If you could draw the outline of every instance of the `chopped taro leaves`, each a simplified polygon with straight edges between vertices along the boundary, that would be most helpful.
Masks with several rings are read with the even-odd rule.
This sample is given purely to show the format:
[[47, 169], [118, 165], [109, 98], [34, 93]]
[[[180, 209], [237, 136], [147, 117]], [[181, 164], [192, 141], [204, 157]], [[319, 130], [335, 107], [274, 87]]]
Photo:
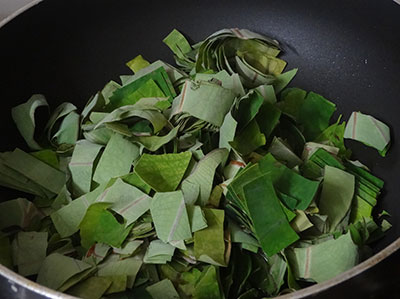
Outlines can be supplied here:
[[[353, 112], [347, 122], [331, 119], [338, 107], [321, 95], [288, 85], [297, 73], [297, 69], [286, 70], [287, 62], [279, 57], [282, 50], [278, 41], [249, 30], [233, 28], [215, 32], [199, 43], [191, 44], [185, 35], [175, 29], [162, 40], [173, 54], [177, 67], [159, 60], [152, 62], [139, 55], [126, 63], [132, 74], [121, 76], [121, 83], [110, 81], [88, 101], [81, 113], [73, 103], [65, 102], [52, 110], [44, 95], [37, 94], [11, 110], [12, 118], [27, 146], [0, 153], [0, 186], [17, 190], [17, 195], [0, 203], [0, 262], [5, 266], [43, 285], [74, 296], [91, 299], [104, 298], [269, 298], [301, 288], [297, 282], [319, 283], [346, 271], [367, 257], [369, 244], [382, 237], [391, 226], [388, 217], [374, 220], [375, 210], [385, 183], [353, 156], [344, 139], [352, 139], [374, 148], [384, 157], [390, 146], [390, 129], [382, 121], [362, 112]], [[384, 210], [378, 217], [391, 215]]]

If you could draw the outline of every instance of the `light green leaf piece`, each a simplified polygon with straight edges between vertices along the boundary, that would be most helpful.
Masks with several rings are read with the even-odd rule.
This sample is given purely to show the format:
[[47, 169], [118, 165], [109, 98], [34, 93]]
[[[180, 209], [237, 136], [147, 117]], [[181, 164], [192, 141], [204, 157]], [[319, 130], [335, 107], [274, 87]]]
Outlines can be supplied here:
[[388, 230], [392, 227], [392, 224], [388, 221], [385, 219], [384, 219], [381, 224], [381, 226], [382, 232], [386, 232]]
[[[53, 253], [46, 257], [40, 268], [37, 279], [37, 283], [50, 288], [57, 290], [72, 277], [82, 272], [91, 268], [92, 266], [79, 260], [74, 259], [57, 253]], [[62, 271], [59, 270], [62, 269]]]
[[15, 107], [11, 110], [12, 117], [20, 133], [25, 140], [27, 144], [30, 148], [34, 150], [38, 150], [42, 148], [40, 144], [34, 139], [36, 123], [35, 120], [35, 114], [36, 110], [40, 107], [48, 107], [48, 104], [44, 96], [39, 94], [35, 94], [25, 103], [19, 105]]
[[366, 218], [371, 218], [373, 207], [372, 205], [363, 199], [359, 196], [356, 195], [353, 200], [351, 208], [350, 217], [350, 223], [355, 223], [360, 220], [361, 220], [365, 217]]
[[46, 253], [48, 242], [47, 243], [48, 233], [46, 232], [19, 232], [16, 236], [12, 243], [13, 259], [13, 263], [18, 269], [18, 273], [23, 276], [28, 276], [33, 275], [38, 273], [41, 266], [46, 257]]
[[295, 248], [287, 250], [287, 256], [296, 279], [304, 279], [314, 281], [318, 283], [328, 280], [355, 266], [358, 262], [359, 256], [358, 251], [358, 247], [352, 240], [350, 233], [349, 231], [347, 234], [343, 235], [336, 239], [331, 239], [321, 243], [301, 248]]
[[233, 117], [231, 113], [232, 112], [228, 112], [225, 117], [222, 125], [220, 129], [219, 138], [219, 148], [225, 148], [229, 150], [231, 149], [231, 145], [230, 144], [234, 139], [238, 123], [237, 122]]
[[10, 153], [6, 152], [4, 153], [0, 153], [0, 185], [5, 187], [10, 188], [38, 196], [44, 198], [50, 198], [54, 196], [54, 193], [51, 192], [42, 187], [16, 170], [12, 169], [13, 168], [7, 166], [4, 162], [8, 157]]
[[59, 169], [59, 161], [56, 152], [52, 150], [48, 149], [45, 149], [40, 151], [29, 153], [32, 155], [36, 158], [45, 163], [55, 168], [55, 169]]
[[79, 225], [84, 217], [87, 210], [89, 206], [97, 200], [100, 201], [105, 190], [108, 184], [102, 184], [92, 191], [74, 200], [67, 205], [61, 208], [50, 215], [52, 221], [57, 231], [62, 238], [70, 236], [79, 230]]
[[337, 156], [339, 152], [339, 148], [331, 146], [324, 144], [312, 142], [307, 142], [304, 146], [303, 154], [302, 155], [302, 159], [306, 161], [319, 149], [321, 148], [328, 152], [333, 156]]
[[209, 73], [196, 73], [195, 77], [195, 81], [212, 81], [219, 80], [215, 82], [221, 82], [222, 86], [223, 87], [231, 90], [238, 96], [244, 96], [245, 92], [242, 83], [241, 83], [239, 75], [235, 73], [231, 75], [225, 70], [223, 70], [215, 74]]
[[181, 113], [187, 113], [194, 117], [207, 122], [218, 127], [222, 126], [225, 116], [229, 111], [235, 98], [235, 95], [232, 91], [214, 83], [205, 81], [195, 82], [187, 80], [184, 85], [182, 91], [181, 96], [176, 98], [173, 103], [171, 116]]
[[129, 256], [133, 254], [143, 243], [145, 241], [139, 240], [131, 240], [133, 241], [129, 241], [120, 248], [113, 248], [113, 252], [121, 255], [122, 256]]
[[388, 126], [382, 122], [369, 115], [358, 112], [353, 112], [350, 117], [347, 123], [344, 134], [344, 138], [356, 140], [363, 143], [368, 146], [375, 148], [379, 151], [382, 156], [384, 157], [390, 143], [390, 130]]
[[85, 255], [82, 259], [82, 261], [83, 261], [94, 266], [95, 266], [101, 263], [107, 256], [111, 248], [109, 245], [101, 243], [97, 243], [91, 247], [87, 251]]
[[192, 233], [203, 229], [207, 227], [207, 222], [205, 218], [205, 216], [200, 206], [192, 205], [187, 205], [186, 207], [188, 214], [189, 219]]
[[142, 260], [135, 257], [130, 258], [122, 259], [123, 260], [117, 259], [111, 259], [102, 263], [102, 264], [98, 266], [98, 277], [118, 276], [125, 275], [127, 276], [126, 288], [132, 288], [134, 284], [137, 275], [143, 264]]
[[158, 192], [164, 192], [175, 191], [182, 179], [190, 162], [192, 156], [192, 152], [183, 152], [178, 154], [171, 154], [155, 155], [143, 154], [135, 167], [135, 171], [141, 178], [145, 182]]
[[353, 175], [334, 167], [329, 166], [325, 166], [325, 172], [321, 195], [319, 203], [320, 214], [328, 216], [327, 225], [328, 223], [328, 230], [331, 232], [335, 231], [337, 225], [341, 222], [348, 212], [350, 208], [354, 194], [355, 184], [355, 180]]
[[[106, 100], [100, 91], [91, 97], [82, 110], [81, 115], [81, 124], [84, 124], [88, 119], [89, 115], [93, 112], [98, 111], [103, 109], [103, 108], [106, 104]], [[112, 88], [111, 86], [115, 87], [115, 89], [119, 88], [118, 84], [113, 81], [111, 81], [107, 84]], [[111, 85], [116, 84], [116, 86]]]
[[107, 211], [111, 204], [109, 203], [99, 202], [91, 205], [88, 209], [81, 223], [79, 225], [82, 248], [89, 249], [94, 243], [104, 243], [114, 247], [120, 247], [131, 230], [130, 226], [126, 227], [124, 224], [120, 224], [111, 212]]
[[136, 172], [133, 172], [131, 173], [121, 177], [122, 180], [127, 183], [133, 186], [134, 186], [142, 191], [147, 194], [149, 194], [151, 190], [151, 187], [140, 178]]
[[52, 136], [51, 141], [54, 143], [59, 145], [64, 144], [75, 144], [78, 138], [80, 125], [80, 118], [79, 114], [74, 111], [73, 111], [64, 117], [64, 118], [61, 123], [59, 128], [56, 133]]
[[301, 210], [296, 210], [296, 216], [290, 224], [293, 229], [298, 233], [304, 231], [313, 226], [313, 224], [308, 218], [305, 212]]
[[142, 57], [142, 55], [139, 55], [137, 56], [125, 64], [135, 73], [144, 68], [148, 67], [150, 64], [149, 62]]
[[81, 298], [86, 299], [100, 299], [113, 282], [109, 278], [103, 277], [92, 276], [70, 288], [67, 292], [70, 295]]
[[154, 152], [161, 148], [164, 145], [168, 143], [175, 138], [176, 138], [179, 130], [179, 127], [174, 127], [167, 135], [161, 136], [135, 136], [131, 137], [131, 140], [138, 143], [142, 144], [144, 147], [150, 151]]
[[197, 260], [207, 263], [219, 266], [226, 266], [228, 261], [226, 261], [225, 256], [224, 226], [224, 210], [214, 209], [207, 209], [203, 209], [207, 221], [208, 227], [202, 230], [198, 231], [194, 233], [194, 254]]
[[185, 59], [187, 57], [184, 55], [192, 51], [192, 48], [186, 39], [178, 30], [174, 29], [171, 32], [163, 41], [172, 51], [177, 57], [181, 59]]
[[166, 264], [166, 263], [171, 261], [172, 259], [173, 254], [174, 256], [175, 247], [169, 244], [165, 243], [160, 240], [157, 239], [150, 242], [149, 247], [148, 247], [144, 257], [143, 262], [149, 264]]
[[85, 131], [84, 130], [83, 135], [87, 141], [98, 144], [105, 145], [106, 145], [111, 138], [113, 134], [114, 134], [112, 130], [105, 127], [103, 127], [95, 130]]
[[256, 89], [263, 97], [264, 98], [264, 102], [269, 103], [273, 105], [277, 102], [275, 90], [273, 85], [261, 85], [256, 88]]
[[95, 161], [102, 147], [101, 145], [95, 144], [85, 140], [81, 140], [76, 143], [73, 151], [72, 158], [69, 164], [69, 168], [71, 173], [72, 185], [73, 190], [75, 195], [80, 196], [91, 191], [91, 186], [94, 164]]
[[125, 219], [127, 227], [134, 222], [146, 212], [150, 209], [151, 201], [151, 197], [150, 197], [137, 188], [131, 185], [126, 183], [122, 180], [119, 177], [112, 186], [105, 190], [104, 196], [102, 198], [101, 202], [111, 203], [110, 209], [114, 211], [120, 215]]
[[275, 80], [275, 76], [271, 74], [266, 74], [256, 68], [250, 64], [247, 60], [245, 55], [241, 55], [242, 57], [237, 56], [234, 58], [235, 62], [235, 67], [237, 72], [242, 79], [243, 84], [247, 87], [253, 88], [261, 85], [268, 84], [272, 84]]
[[[192, 172], [182, 183], [182, 191], [184, 195], [191, 192], [190, 190], [194, 186], [198, 185], [200, 190], [198, 202], [200, 206], [205, 206], [210, 196], [212, 189], [215, 172], [217, 168], [221, 163], [227, 159], [229, 152], [227, 149], [215, 149], [202, 158], [196, 165]], [[187, 204], [194, 204], [197, 202], [187, 202]]]
[[56, 132], [57, 126], [55, 129], [54, 126], [59, 123], [63, 121], [61, 120], [70, 114], [70, 113], [77, 110], [77, 107], [71, 103], [67, 102], [64, 102], [57, 107], [50, 116], [50, 117], [46, 125], [45, 129], [47, 133], [48, 141], [49, 139], [50, 141]]
[[173, 241], [185, 240], [192, 237], [189, 219], [187, 214], [185, 202], [181, 191], [176, 191], [174, 192], [156, 193], [151, 203], [150, 210], [157, 234], [159, 239], [166, 243]]
[[129, 173], [132, 166], [133, 161], [139, 157], [139, 147], [127, 140], [119, 134], [114, 134], [111, 138], [106, 147], [99, 161], [93, 176], [93, 180], [99, 184], [107, 182], [112, 178], [121, 176]]
[[277, 94], [281, 91], [290, 83], [297, 73], [298, 69], [296, 68], [281, 74], [277, 76], [275, 80], [273, 85], [276, 93]]
[[244, 185], [243, 190], [249, 213], [253, 223], [256, 235], [264, 252], [270, 257], [277, 253], [299, 239], [299, 237], [290, 226], [280, 204], [279, 200], [276, 195], [271, 181], [268, 178], [268, 176], [262, 176]]
[[17, 148], [13, 152], [7, 153], [4, 160], [4, 164], [14, 170], [19, 172], [23, 176], [31, 180], [43, 188], [55, 194], [58, 194], [60, 190], [61, 190], [65, 183], [65, 174], [52, 167], [29, 154]]
[[13, 200], [5, 201], [0, 203], [0, 230], [14, 226], [22, 227], [22, 229], [26, 229], [32, 226], [33, 227], [37, 226], [44, 217], [44, 215], [39, 211], [33, 203], [24, 198], [18, 198]]
[[165, 279], [161, 281], [154, 284], [150, 286], [146, 287], [146, 290], [150, 295], [153, 299], [179, 299], [180, 297], [171, 281], [169, 279]]

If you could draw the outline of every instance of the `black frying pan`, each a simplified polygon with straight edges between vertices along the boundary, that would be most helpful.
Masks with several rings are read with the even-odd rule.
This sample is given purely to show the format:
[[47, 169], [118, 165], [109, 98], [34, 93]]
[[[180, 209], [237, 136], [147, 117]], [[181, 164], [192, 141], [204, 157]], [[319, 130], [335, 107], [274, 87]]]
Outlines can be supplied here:
[[[354, 109], [369, 113], [389, 124], [392, 130], [393, 145], [386, 158], [381, 158], [375, 151], [353, 143], [355, 156], [372, 168], [375, 173], [386, 181], [385, 194], [381, 197], [377, 210], [384, 209], [390, 212], [393, 226], [385, 238], [378, 242], [373, 249], [378, 255], [338, 278], [302, 291], [297, 296], [311, 295], [320, 298], [348, 298], [362, 296], [368, 298], [397, 298], [400, 290], [400, 253], [395, 251], [400, 245], [400, 240], [390, 246], [400, 235], [400, 206], [399, 202], [400, 186], [400, 148], [396, 142], [399, 137], [400, 116], [400, 5], [390, 0], [306, 0], [198, 1], [186, 1], [168, 0], [161, 1], [105, 0], [47, 0], [23, 13], [0, 29], [0, 151], [8, 150], [24, 144], [12, 122], [10, 108], [25, 101], [34, 93], [44, 93], [53, 107], [63, 101], [70, 101], [82, 107], [88, 98], [103, 86], [110, 79], [118, 79], [118, 75], [129, 72], [124, 63], [138, 54], [142, 54], [149, 60], [162, 59], [172, 63], [172, 56], [168, 48], [160, 42], [173, 28], [177, 28], [196, 41], [221, 28], [232, 27], [246, 28], [274, 37], [283, 43], [285, 52], [284, 57], [291, 67], [298, 67], [300, 71], [292, 84], [321, 94], [336, 103], [346, 119]], [[54, 293], [29, 283], [0, 267], [0, 298], [19, 298], [25, 294], [31, 299], [36, 291], [51, 297]], [[1, 199], [6, 200], [17, 195], [1, 188]]]

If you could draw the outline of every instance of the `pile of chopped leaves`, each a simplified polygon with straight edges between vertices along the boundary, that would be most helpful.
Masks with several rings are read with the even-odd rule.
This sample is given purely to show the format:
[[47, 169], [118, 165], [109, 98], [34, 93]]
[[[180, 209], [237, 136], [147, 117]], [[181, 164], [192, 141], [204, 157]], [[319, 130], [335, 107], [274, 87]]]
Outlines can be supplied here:
[[149, 62], [139, 55], [126, 64], [135, 74], [121, 76], [121, 84], [111, 81], [90, 99], [80, 114], [72, 103], [64, 103], [54, 109], [42, 131], [36, 126], [38, 110], [50, 111], [43, 95], [34, 95], [25, 103], [13, 108], [12, 116], [30, 151], [16, 150], [0, 154], [0, 185], [20, 191], [27, 196], [1, 202], [0, 207], [0, 258], [2, 264], [50, 288], [85, 298], [252, 298], [269, 297], [296, 290], [306, 282], [322, 282], [347, 270], [370, 255], [368, 244], [377, 240], [390, 227], [385, 210], [374, 222], [371, 214], [383, 187], [383, 181], [375, 176], [360, 162], [351, 160], [351, 151], [343, 144], [346, 137], [376, 148], [384, 157], [390, 144], [390, 130], [385, 124], [369, 115], [353, 112], [347, 124], [339, 117], [336, 122], [330, 122], [337, 106], [317, 93], [286, 87], [298, 70], [283, 72], [287, 63], [278, 57], [281, 50], [277, 41], [247, 30], [225, 29], [213, 34], [200, 43], [190, 45], [182, 34], [174, 29], [163, 41], [173, 52], [178, 68], [161, 61]]

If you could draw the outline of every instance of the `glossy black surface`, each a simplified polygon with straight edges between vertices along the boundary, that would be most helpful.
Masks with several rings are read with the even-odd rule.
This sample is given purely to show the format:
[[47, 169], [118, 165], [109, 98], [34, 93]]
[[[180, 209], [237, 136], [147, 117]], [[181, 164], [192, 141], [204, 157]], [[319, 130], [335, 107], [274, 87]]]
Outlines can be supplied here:
[[[320, 93], [337, 104], [339, 113], [343, 113], [345, 120], [355, 109], [372, 115], [391, 125], [394, 144], [386, 158], [380, 157], [376, 151], [353, 143], [355, 156], [371, 168], [375, 173], [386, 181], [385, 194], [379, 201], [379, 208], [384, 208], [392, 214], [393, 227], [385, 238], [374, 247], [375, 252], [382, 249], [400, 235], [400, 207], [399, 203], [400, 185], [400, 148], [398, 144], [400, 123], [400, 6], [390, 0], [308, 0], [196, 1], [167, 0], [163, 1], [101, 0], [46, 0], [12, 21], [0, 30], [0, 151], [13, 149], [15, 145], [25, 146], [11, 122], [10, 108], [28, 99], [32, 93], [44, 93], [53, 108], [61, 101], [70, 101], [82, 107], [87, 99], [111, 79], [118, 79], [119, 74], [129, 74], [129, 69], [123, 64], [138, 54], [142, 54], [149, 60], [161, 59], [172, 62], [172, 54], [161, 41], [173, 28], [177, 28], [196, 42], [218, 29], [229, 27], [247, 28], [274, 37], [283, 43], [285, 51], [284, 57], [289, 63], [289, 68], [298, 67], [300, 71], [292, 85]], [[10, 199], [14, 195], [2, 189], [0, 193], [2, 199]], [[377, 283], [384, 283], [387, 279], [383, 277]], [[395, 266], [400, 268], [397, 258]]]

